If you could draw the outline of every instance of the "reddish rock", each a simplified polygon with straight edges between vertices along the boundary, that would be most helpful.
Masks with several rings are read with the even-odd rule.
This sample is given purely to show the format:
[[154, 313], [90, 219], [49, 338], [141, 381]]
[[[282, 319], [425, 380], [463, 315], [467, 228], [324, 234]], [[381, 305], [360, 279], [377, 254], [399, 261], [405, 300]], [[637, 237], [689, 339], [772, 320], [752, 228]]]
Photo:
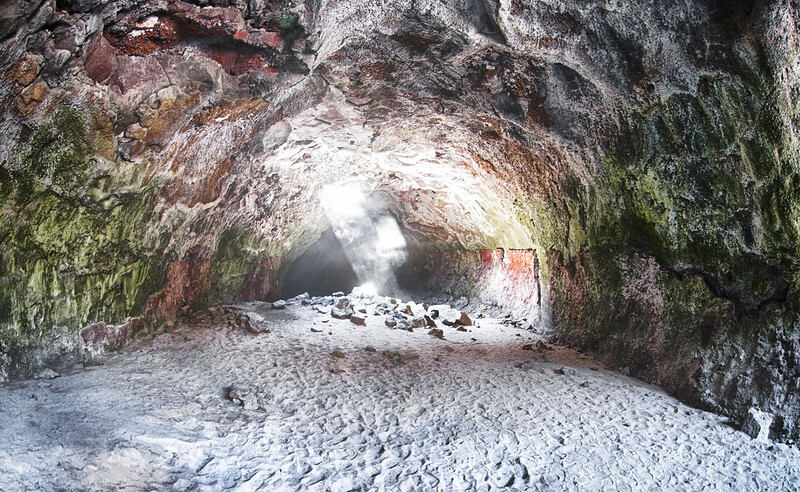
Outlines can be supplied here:
[[18, 88], [26, 86], [33, 82], [39, 73], [39, 67], [35, 60], [31, 56], [26, 54], [23, 58], [18, 61], [10, 70], [7, 77], [10, 81], [15, 83]]
[[249, 41], [250, 44], [261, 47], [269, 47], [281, 50], [283, 42], [278, 33], [269, 31], [256, 31], [251, 33], [250, 32]]
[[242, 293], [242, 300], [247, 301], [266, 301], [272, 292], [272, 285], [276, 277], [276, 269], [279, 265], [276, 259], [272, 257], [259, 259], [243, 288]]
[[151, 57], [135, 57], [127, 56], [125, 57], [119, 57], [115, 81], [121, 92], [124, 94], [135, 89], [139, 92], [149, 95], [169, 85], [169, 81], [165, 75], [163, 70], [157, 60]]
[[167, 276], [167, 284], [165, 288], [152, 296], [148, 301], [147, 311], [155, 315], [159, 314], [167, 319], [174, 319], [180, 307], [196, 302], [202, 295], [207, 293], [208, 288], [210, 263], [208, 260], [191, 260], [187, 261], [175, 261], [170, 263]]

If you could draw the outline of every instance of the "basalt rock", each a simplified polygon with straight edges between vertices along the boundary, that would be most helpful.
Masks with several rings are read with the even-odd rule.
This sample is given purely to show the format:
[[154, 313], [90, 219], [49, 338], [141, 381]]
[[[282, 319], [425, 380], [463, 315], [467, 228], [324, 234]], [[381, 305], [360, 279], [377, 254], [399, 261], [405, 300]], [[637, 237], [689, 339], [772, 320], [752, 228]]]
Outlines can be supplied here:
[[800, 168], [800, 97], [800, 4], [796, 1], [579, 2], [399, 0], [231, 2], [111, 0], [31, 1], [5, 2], [0, 10], [0, 308], [0, 377], [32, 375], [38, 367], [112, 349], [175, 317], [182, 305], [198, 311], [219, 301], [277, 300], [290, 265], [337, 221], [323, 199], [330, 186], [345, 182], [360, 192], [363, 215], [380, 224], [395, 222], [403, 241], [385, 241], [370, 262], [396, 261], [397, 285], [425, 285], [449, 296], [501, 307], [566, 343], [582, 347], [694, 404], [721, 412], [742, 425], [754, 411], [773, 415], [771, 436], [792, 441], [800, 431], [800, 334]]

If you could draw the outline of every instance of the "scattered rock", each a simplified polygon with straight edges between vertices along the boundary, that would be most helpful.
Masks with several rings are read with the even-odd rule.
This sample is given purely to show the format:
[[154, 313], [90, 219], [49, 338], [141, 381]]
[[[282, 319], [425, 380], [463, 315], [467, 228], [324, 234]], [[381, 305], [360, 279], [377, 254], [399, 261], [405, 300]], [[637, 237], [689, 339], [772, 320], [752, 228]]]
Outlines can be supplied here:
[[368, 352], [375, 353], [376, 351], [375, 347], [371, 346], [367, 346], [366, 348], [365, 346], [365, 351]]
[[422, 328], [428, 325], [424, 317], [420, 316], [412, 319], [410, 325], [413, 328]]
[[335, 374], [344, 373], [345, 371], [346, 370], [336, 368], [338, 369], [331, 369], [331, 373]]
[[346, 298], [338, 299], [335, 305], [331, 310], [331, 316], [337, 319], [348, 319], [354, 314], [354, 310], [350, 301]]
[[526, 344], [522, 346], [522, 350], [531, 351], [533, 350], [533, 345], [531, 344]]
[[465, 326], [472, 326], [473, 324], [472, 320], [471, 319], [467, 314], [462, 312], [458, 320], [457, 321], [460, 325]]
[[554, 373], [558, 375], [564, 375], [565, 373], [563, 366], [562, 368], [554, 369]]
[[339, 358], [341, 359], [346, 358], [346, 353], [345, 355], [342, 351], [338, 351], [338, 350], [331, 353], [331, 356], [335, 358]]
[[444, 333], [442, 329], [432, 329], [427, 333], [430, 335], [440, 339], [444, 339]]
[[285, 300], [278, 300], [272, 303], [272, 309], [285, 309], [286, 305], [287, 304]]
[[436, 328], [436, 322], [429, 316], [425, 315], [424, 318], [427, 326], [432, 328]]
[[462, 332], [467, 332], [467, 329], [465, 327], [461, 326], [460, 326], [455, 330]]
[[385, 325], [388, 327], [392, 328], [396, 327], [398, 323], [396, 319], [392, 318], [387, 318], [385, 321]]
[[360, 313], [358, 314], [352, 314], [350, 318], [350, 321], [354, 324], [360, 326], [366, 326], [366, 316]]
[[241, 328], [251, 333], [258, 334], [271, 332], [267, 327], [267, 322], [262, 316], [254, 312], [240, 313], [237, 318], [237, 325]]
[[46, 368], [35, 374], [34, 379], [54, 379], [60, 376], [60, 374], [56, 372], [49, 368]]
[[313, 333], [320, 333], [324, 330], [320, 330], [313, 328], [312, 327], [310, 331]]
[[765, 442], [769, 441], [770, 428], [772, 424], [774, 417], [772, 414], [750, 407], [742, 425], [741, 430], [756, 440]]
[[547, 344], [540, 340], [538, 341], [537, 341], [535, 345], [537, 350], [541, 350], [539, 351], [545, 350], [550, 351], [554, 349]]

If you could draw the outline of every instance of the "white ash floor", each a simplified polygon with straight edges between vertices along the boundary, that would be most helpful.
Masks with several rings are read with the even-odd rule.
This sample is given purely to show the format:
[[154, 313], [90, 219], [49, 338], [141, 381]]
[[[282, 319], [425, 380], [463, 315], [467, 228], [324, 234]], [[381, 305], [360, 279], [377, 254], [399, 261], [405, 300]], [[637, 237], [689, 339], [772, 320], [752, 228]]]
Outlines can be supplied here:
[[[562, 349], [541, 352], [520, 350], [534, 335], [486, 320], [466, 334], [447, 327], [442, 341], [419, 329], [413, 333], [385, 328], [382, 318], [369, 317], [366, 328], [331, 318], [295, 304], [278, 311], [250, 305], [265, 317], [271, 333], [255, 336], [227, 327], [179, 327], [103, 359], [103, 364], [80, 369], [52, 380], [13, 382], [0, 387], [0, 491], [281, 490], [556, 490], [797, 490], [800, 486], [800, 453], [797, 448], [757, 441], [723, 424], [723, 418], [685, 406], [656, 388], [594, 366], [592, 361]], [[265, 410], [247, 410], [224, 397], [230, 385], [255, 392]], [[330, 354], [343, 351], [343, 360]]]

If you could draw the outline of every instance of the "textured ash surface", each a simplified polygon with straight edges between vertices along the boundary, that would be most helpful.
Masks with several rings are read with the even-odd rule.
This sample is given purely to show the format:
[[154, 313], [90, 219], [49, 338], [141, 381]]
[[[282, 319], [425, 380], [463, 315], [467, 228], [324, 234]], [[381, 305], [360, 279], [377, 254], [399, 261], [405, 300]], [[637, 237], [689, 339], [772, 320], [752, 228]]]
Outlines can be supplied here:
[[[800, 453], [796, 448], [755, 440], [725, 425], [720, 417], [685, 406], [656, 388], [600, 368], [588, 357], [562, 349], [521, 350], [522, 344], [535, 344], [529, 333], [482, 318], [468, 333], [445, 327], [445, 341], [420, 332], [387, 329], [381, 316], [368, 316], [366, 328], [291, 303], [285, 310], [271, 310], [261, 303], [241, 307], [261, 314], [272, 333], [256, 336], [221, 326], [185, 325], [134, 345], [96, 365], [46, 381], [21, 381], [5, 385], [0, 397], [0, 487], [4, 490], [440, 490], [640, 490], [789, 490], [800, 486]], [[229, 393], [254, 395], [244, 408], [225, 397]]]

